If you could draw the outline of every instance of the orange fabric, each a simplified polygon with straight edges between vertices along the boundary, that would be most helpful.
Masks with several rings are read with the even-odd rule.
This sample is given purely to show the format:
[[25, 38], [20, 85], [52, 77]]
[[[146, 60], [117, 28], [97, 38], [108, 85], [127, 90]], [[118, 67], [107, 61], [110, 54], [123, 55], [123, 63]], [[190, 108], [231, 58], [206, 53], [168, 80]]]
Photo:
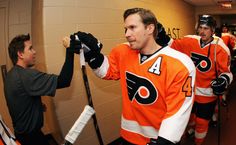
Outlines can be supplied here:
[[212, 102], [218, 99], [217, 98], [216, 96], [207, 97], [203, 96], [195, 95], [195, 101], [199, 103], [207, 103]]
[[[138, 50], [133, 50], [126, 44], [122, 44], [112, 49], [112, 50], [109, 56], [109, 68], [104, 79], [120, 80], [122, 91], [122, 115], [125, 121], [137, 124], [141, 128], [135, 128], [134, 131], [122, 128], [121, 131], [121, 136], [128, 141], [134, 144], [146, 144], [150, 139], [146, 136], [142, 135], [142, 127], [148, 127], [153, 128], [158, 131], [164, 119], [172, 120], [173, 123], [182, 122], [186, 119], [186, 124], [180, 126], [176, 125], [175, 128], [168, 130], [171, 135], [176, 128], [183, 130], [185, 129], [188, 120], [191, 107], [189, 107], [189, 112], [185, 110], [186, 116], [183, 114], [182, 118], [177, 116], [173, 117], [183, 106], [185, 100], [192, 102], [185, 105], [191, 105], [193, 102], [193, 81], [195, 78], [195, 73], [192, 79], [189, 70], [194, 70], [194, 66], [189, 58], [185, 55], [168, 47], [165, 47], [161, 50], [153, 55], [142, 63], [140, 61], [140, 55]], [[129, 95], [127, 82], [130, 78], [136, 85], [140, 85], [133, 95]], [[183, 60], [179, 60], [186, 58], [188, 61], [191, 67], [187, 68], [183, 63]], [[149, 82], [153, 88], [151, 91], [147, 86], [145, 89], [145, 82]], [[169, 53], [176, 53], [175, 57], [169, 56]], [[152, 98], [152, 102], [144, 103]], [[140, 133], [134, 132], [141, 129]], [[182, 132], [178, 130], [177, 134]], [[156, 92], [155, 96], [152, 92]], [[158, 134], [153, 134], [157, 137]]]
[[150, 142], [150, 139], [146, 138], [142, 138], [144, 137], [141, 135], [126, 131], [126, 130], [121, 129], [120, 133], [123, 138], [131, 143], [136, 143], [138, 145], [146, 145], [146, 143]]
[[2, 140], [1, 138], [0, 140], [0, 145], [4, 145], [3, 141]]
[[16, 143], [17, 145], [21, 145], [17, 140]]
[[196, 139], [195, 137], [195, 145], [202, 145], [204, 140], [205, 139]]
[[206, 136], [202, 135], [201, 137], [197, 137], [196, 135], [197, 133], [202, 134], [207, 133], [208, 129], [209, 120], [207, 120], [200, 118], [196, 117], [196, 121], [195, 132], [195, 142], [197, 145], [201, 145], [203, 142]]
[[[216, 50], [216, 56], [217, 68], [218, 76], [222, 73], [230, 73], [229, 64], [230, 66], [230, 54], [229, 50], [221, 39], [218, 42], [217, 46], [216, 47], [216, 42], [218, 38], [215, 38], [212, 42], [201, 48], [200, 43], [200, 41], [201, 37], [196, 35], [189, 35], [181, 39], [176, 39], [171, 45], [171, 47], [190, 56], [194, 62], [196, 67], [196, 85], [194, 86], [201, 88], [211, 88], [211, 84], [212, 80], [216, 78], [214, 54], [215, 54], [215, 48]], [[201, 103], [206, 103], [211, 102], [217, 99], [217, 97], [212, 94], [211, 96], [199, 95], [198, 96], [196, 92], [195, 99], [195, 101]], [[203, 58], [209, 59], [210, 62], [202, 61], [194, 56], [196, 55]]]
[[[0, 145], [4, 145], [4, 144], [1, 138], [0, 139]], [[14, 142], [18, 145], [22, 145], [17, 141]]]
[[188, 125], [190, 128], [194, 128], [196, 123], [195, 121], [196, 117], [196, 116], [193, 112], [190, 117]]
[[222, 37], [221, 38], [224, 42], [226, 45], [227, 46], [229, 47], [231, 54], [233, 53], [233, 49], [235, 46], [235, 38], [232, 34], [226, 33], [222, 33]]

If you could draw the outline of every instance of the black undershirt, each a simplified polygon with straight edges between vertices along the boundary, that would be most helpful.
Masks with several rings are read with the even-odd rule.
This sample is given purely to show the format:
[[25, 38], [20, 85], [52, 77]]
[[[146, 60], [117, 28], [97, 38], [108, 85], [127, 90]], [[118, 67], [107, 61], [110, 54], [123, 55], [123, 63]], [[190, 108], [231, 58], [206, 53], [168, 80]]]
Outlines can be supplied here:
[[166, 46], [164, 46], [162, 47], [152, 54], [147, 54], [149, 55], [143, 54], [140, 53], [140, 63], [142, 63], [154, 54], [158, 52]]

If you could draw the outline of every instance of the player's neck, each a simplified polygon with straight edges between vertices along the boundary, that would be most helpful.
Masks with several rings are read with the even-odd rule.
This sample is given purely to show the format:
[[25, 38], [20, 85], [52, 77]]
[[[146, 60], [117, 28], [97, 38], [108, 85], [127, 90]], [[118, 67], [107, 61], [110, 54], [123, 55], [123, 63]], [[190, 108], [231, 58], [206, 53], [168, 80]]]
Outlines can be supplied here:
[[20, 66], [24, 68], [30, 68], [34, 65], [31, 66], [27, 65], [24, 61], [19, 59], [16, 64], [16, 65]]
[[140, 53], [145, 55], [149, 55], [154, 53], [162, 47], [156, 43], [155, 40], [153, 41], [151, 41], [148, 43], [147, 44], [144, 48], [140, 50]]
[[204, 40], [201, 39], [201, 43], [200, 41], [201, 44], [201, 47], [203, 47], [210, 43], [211, 41], [212, 43], [213, 37], [208, 38], [210, 39]]

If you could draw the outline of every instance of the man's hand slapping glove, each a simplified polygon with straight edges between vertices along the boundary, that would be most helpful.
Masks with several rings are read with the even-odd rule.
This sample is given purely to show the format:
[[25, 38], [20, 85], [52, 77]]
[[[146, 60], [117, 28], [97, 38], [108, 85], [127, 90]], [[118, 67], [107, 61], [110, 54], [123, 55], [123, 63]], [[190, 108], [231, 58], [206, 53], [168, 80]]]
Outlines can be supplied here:
[[[84, 48], [84, 53], [85, 61], [88, 62], [89, 66], [93, 69], [95, 69], [101, 66], [102, 62], [103, 62], [104, 58], [103, 54], [100, 53], [101, 50], [103, 45], [99, 42], [97, 38], [95, 38], [92, 34], [79, 31], [80, 32], [74, 33], [71, 37], [77, 38], [75, 37], [78, 36], [79, 40], [89, 48]], [[72, 41], [78, 41], [76, 39]]]
[[76, 41], [74, 36], [72, 34], [69, 39], [69, 37], [64, 37], [62, 41], [64, 47], [68, 49], [66, 50], [70, 52], [70, 53], [74, 53], [79, 54], [81, 47], [81, 42], [80, 41]]

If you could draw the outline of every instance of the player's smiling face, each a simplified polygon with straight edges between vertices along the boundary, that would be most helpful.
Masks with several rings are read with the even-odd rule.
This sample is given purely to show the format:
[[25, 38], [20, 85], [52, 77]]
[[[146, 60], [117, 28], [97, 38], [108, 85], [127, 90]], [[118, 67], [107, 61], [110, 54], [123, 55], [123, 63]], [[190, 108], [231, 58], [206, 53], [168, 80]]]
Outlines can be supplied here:
[[124, 29], [125, 27], [125, 36], [130, 45], [130, 46], [132, 49], [136, 49], [140, 50], [140, 49], [144, 48], [147, 42], [148, 32], [147, 28], [143, 23], [140, 16], [137, 14], [131, 14], [133, 15], [129, 15], [125, 20]]

